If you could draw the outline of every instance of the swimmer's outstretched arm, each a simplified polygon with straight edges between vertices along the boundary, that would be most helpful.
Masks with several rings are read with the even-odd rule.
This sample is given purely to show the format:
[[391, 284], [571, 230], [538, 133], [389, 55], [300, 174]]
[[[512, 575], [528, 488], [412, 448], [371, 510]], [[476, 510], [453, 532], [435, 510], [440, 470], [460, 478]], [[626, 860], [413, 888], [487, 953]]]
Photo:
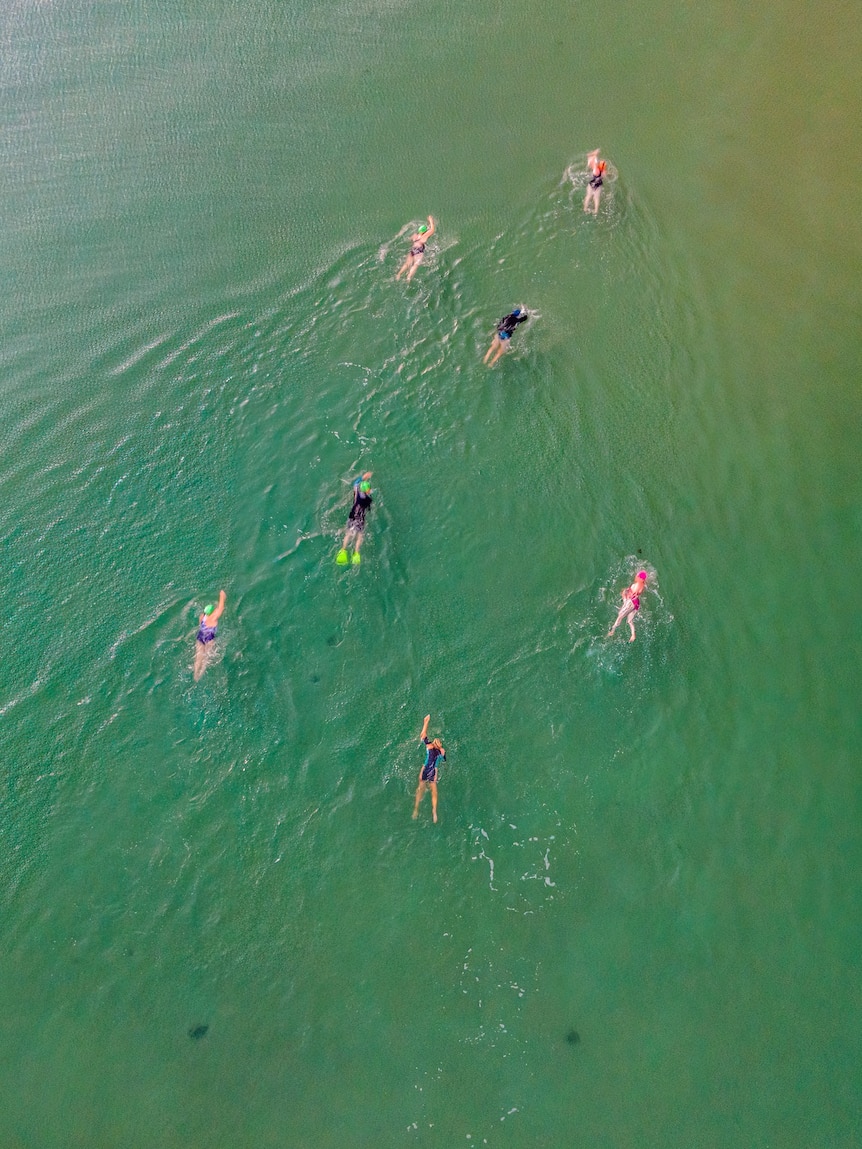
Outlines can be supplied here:
[[422, 731], [420, 735], [420, 741], [424, 741], [427, 734], [428, 727], [430, 720], [430, 714], [425, 716], [423, 724]]
[[430, 214], [427, 218], [429, 227], [427, 232], [422, 237], [424, 241], [429, 240], [435, 231], [435, 224], [432, 216]]
[[213, 626], [216, 624], [224, 610], [226, 602], [226, 594], [224, 590], [221, 590], [219, 594], [219, 602], [218, 604], [210, 615], [208, 621], [208, 625]]

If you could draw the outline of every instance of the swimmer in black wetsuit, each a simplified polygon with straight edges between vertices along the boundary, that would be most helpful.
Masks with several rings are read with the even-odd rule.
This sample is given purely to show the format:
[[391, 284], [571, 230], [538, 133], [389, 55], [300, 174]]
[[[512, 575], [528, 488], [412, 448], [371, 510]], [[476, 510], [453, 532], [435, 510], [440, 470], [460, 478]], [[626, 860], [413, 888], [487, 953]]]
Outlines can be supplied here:
[[418, 817], [419, 805], [426, 789], [430, 789], [432, 801], [432, 813], [433, 821], [437, 823], [437, 783], [439, 763], [446, 760], [446, 754], [439, 739], [428, 741], [427, 732], [430, 715], [425, 715], [420, 741], [426, 746], [426, 758], [420, 773], [413, 814], [413, 820]]
[[221, 590], [217, 607], [210, 604], [206, 606], [199, 620], [199, 627], [196, 637], [196, 649], [194, 667], [194, 680], [198, 681], [205, 671], [208, 659], [208, 646], [216, 637], [218, 621], [225, 608], [226, 598], [225, 590]]
[[348, 553], [347, 548], [352, 537], [354, 544], [354, 552], [350, 561], [357, 566], [360, 562], [360, 549], [364, 535], [366, 514], [373, 501], [370, 480], [373, 473], [369, 471], [354, 480], [353, 485], [354, 502], [350, 512], [342, 546], [336, 557], [336, 564], [341, 565], [348, 565]]
[[603, 182], [603, 174], [606, 169], [606, 162], [598, 160], [599, 148], [588, 154], [587, 165], [591, 174], [584, 202], [584, 211], [588, 213], [592, 210], [592, 214], [597, 215]]
[[428, 219], [428, 225], [422, 225], [411, 237], [411, 248], [403, 264], [396, 275], [396, 279], [400, 279], [401, 275], [407, 272], [407, 282], [411, 280], [423, 258], [427, 244], [435, 230], [434, 218], [429, 214]]
[[506, 345], [518, 324], [525, 322], [528, 318], [528, 312], [523, 307], [516, 307], [511, 313], [505, 316], [498, 322], [492, 343], [484, 357], [483, 362], [493, 367], [502, 355], [506, 349]]

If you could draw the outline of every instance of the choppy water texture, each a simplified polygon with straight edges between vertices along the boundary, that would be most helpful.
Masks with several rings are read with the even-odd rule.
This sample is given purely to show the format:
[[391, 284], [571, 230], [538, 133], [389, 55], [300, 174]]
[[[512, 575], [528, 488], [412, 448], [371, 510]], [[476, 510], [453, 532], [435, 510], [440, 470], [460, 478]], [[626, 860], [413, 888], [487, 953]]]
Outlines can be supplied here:
[[[0, 277], [3, 593], [0, 1029], [0, 1144], [12, 1149], [317, 1146], [851, 1147], [861, 1143], [859, 621], [853, 590], [859, 563], [859, 19], [849, 2], [818, 12], [789, 0], [753, 5], [504, 6], [411, 0], [96, 4], [10, 0], [0, 14]], [[410, 819], [423, 714], [446, 745], [438, 825]], [[334, 566], [353, 475], [374, 470], [375, 503], [360, 569]], [[223, 585], [229, 598], [210, 669], [198, 685], [191, 673], [195, 616]], [[623, 586], [641, 564], [651, 573], [634, 644], [606, 637]], [[480, 364], [496, 320], [518, 302], [534, 313], [494, 372]], [[596, 221], [582, 214], [584, 156], [600, 145], [614, 166]], [[431, 211], [439, 227], [413, 283], [394, 282], [412, 228]]]

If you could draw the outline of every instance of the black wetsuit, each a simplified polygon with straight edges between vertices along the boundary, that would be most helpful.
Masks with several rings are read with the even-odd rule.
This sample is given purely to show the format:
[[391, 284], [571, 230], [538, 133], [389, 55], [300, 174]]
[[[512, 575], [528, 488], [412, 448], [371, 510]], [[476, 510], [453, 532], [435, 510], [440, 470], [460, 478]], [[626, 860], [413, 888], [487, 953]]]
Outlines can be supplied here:
[[362, 532], [365, 528], [365, 519], [367, 511], [372, 504], [373, 500], [370, 493], [361, 491], [358, 485], [354, 487], [354, 502], [350, 512], [348, 521], [351, 526], [358, 531]]
[[498, 335], [501, 340], [505, 340], [509, 339], [519, 323], [526, 322], [528, 316], [526, 310], [519, 313], [513, 312], [505, 316], [498, 322], [496, 330]]
[[445, 760], [445, 751], [442, 751], [431, 745], [428, 738], [424, 736], [423, 741], [427, 748], [426, 757], [421, 776], [421, 781], [426, 782], [436, 782], [438, 773], [436, 764], [439, 759]]

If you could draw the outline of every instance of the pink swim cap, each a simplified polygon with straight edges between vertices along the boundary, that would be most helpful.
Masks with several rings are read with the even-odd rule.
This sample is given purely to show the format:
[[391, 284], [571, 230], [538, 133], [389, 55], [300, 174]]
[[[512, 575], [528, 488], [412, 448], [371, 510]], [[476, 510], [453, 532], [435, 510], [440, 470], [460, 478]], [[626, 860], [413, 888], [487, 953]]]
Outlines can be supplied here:
[[643, 571], [639, 571], [637, 575], [638, 579], [647, 580], [648, 576], [647, 572]]

